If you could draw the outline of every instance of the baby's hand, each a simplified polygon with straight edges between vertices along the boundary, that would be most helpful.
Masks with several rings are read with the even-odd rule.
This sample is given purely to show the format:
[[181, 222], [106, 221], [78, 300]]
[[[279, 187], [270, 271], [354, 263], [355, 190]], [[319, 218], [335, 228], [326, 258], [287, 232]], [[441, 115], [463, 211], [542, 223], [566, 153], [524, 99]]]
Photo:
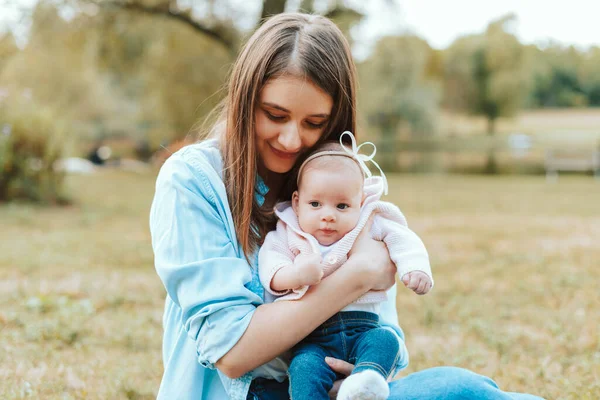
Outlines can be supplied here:
[[421, 271], [414, 271], [406, 274], [402, 277], [402, 281], [406, 287], [412, 290], [419, 295], [424, 295], [430, 290], [432, 286], [432, 282], [428, 275]]
[[307, 254], [309, 255], [299, 254], [294, 261], [294, 263], [297, 269], [297, 275], [299, 279], [300, 286], [319, 284], [324, 274], [321, 265], [321, 256], [318, 254]]

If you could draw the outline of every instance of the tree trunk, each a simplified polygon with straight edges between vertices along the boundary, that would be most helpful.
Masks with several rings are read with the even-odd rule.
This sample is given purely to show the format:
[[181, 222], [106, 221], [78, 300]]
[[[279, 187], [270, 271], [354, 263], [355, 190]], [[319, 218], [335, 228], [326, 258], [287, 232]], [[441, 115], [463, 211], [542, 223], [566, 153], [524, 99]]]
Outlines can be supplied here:
[[261, 21], [258, 23], [262, 23], [264, 19], [265, 19], [272, 15], [283, 13], [285, 10], [286, 0], [263, 0], [263, 7], [261, 15]]
[[302, 0], [301, 4], [300, 5], [300, 12], [309, 13], [314, 13], [314, 0]]
[[397, 125], [388, 120], [389, 121], [382, 121], [380, 125], [381, 129], [381, 143], [378, 149], [378, 153], [382, 154], [383, 157], [381, 158], [383, 170], [392, 172], [398, 170], [397, 159], [396, 132], [395, 128]]
[[[485, 168], [485, 173], [490, 174], [498, 174], [498, 167], [496, 159], [495, 143], [491, 140], [490, 147], [488, 152], [488, 156]], [[488, 135], [491, 139], [495, 136], [496, 124], [496, 118], [488, 118]]]

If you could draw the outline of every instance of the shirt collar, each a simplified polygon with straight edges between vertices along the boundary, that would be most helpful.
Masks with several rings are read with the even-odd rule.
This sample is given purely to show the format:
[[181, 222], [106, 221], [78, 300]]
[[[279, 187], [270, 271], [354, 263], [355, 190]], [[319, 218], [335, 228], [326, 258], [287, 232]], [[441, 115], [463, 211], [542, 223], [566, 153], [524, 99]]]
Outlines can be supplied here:
[[257, 174], [256, 176], [255, 189], [255, 197], [259, 206], [263, 205], [265, 201], [265, 197], [269, 190], [268, 186], [265, 183], [261, 176]]

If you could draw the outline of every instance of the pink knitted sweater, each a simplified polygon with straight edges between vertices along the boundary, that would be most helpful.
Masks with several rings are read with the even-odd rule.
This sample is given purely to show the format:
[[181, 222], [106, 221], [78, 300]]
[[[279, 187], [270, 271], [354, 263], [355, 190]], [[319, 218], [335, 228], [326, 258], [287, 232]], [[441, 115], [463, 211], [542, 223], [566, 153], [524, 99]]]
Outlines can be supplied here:
[[[364, 189], [366, 196], [357, 225], [333, 246], [321, 264], [325, 278], [346, 262], [349, 252], [357, 237], [362, 230], [371, 214], [375, 214], [370, 232], [373, 238], [386, 243], [391, 259], [396, 265], [400, 278], [407, 273], [413, 271], [421, 271], [427, 274], [433, 281], [427, 252], [421, 239], [409, 229], [405, 217], [395, 205], [380, 200], [383, 185], [380, 177], [372, 177], [365, 180]], [[308, 291], [308, 286], [280, 292], [271, 289], [271, 282], [276, 272], [283, 267], [293, 265], [295, 257], [300, 254], [320, 254], [319, 244], [313, 236], [301, 230], [295, 213], [289, 201], [276, 205], [275, 212], [279, 219], [276, 230], [269, 232], [259, 252], [259, 274], [262, 285], [271, 294], [279, 296], [276, 300], [298, 300]], [[356, 303], [376, 303], [386, 299], [386, 293], [382, 291], [371, 291], [359, 298]]]

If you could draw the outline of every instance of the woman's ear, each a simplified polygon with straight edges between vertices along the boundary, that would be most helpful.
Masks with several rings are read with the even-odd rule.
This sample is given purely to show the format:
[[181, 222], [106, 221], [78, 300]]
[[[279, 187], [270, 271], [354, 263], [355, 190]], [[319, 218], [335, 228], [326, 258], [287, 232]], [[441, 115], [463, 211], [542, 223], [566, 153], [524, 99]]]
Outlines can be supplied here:
[[293, 192], [292, 199], [292, 207], [295, 213], [297, 214], [299, 205], [299, 195], [297, 190]]

